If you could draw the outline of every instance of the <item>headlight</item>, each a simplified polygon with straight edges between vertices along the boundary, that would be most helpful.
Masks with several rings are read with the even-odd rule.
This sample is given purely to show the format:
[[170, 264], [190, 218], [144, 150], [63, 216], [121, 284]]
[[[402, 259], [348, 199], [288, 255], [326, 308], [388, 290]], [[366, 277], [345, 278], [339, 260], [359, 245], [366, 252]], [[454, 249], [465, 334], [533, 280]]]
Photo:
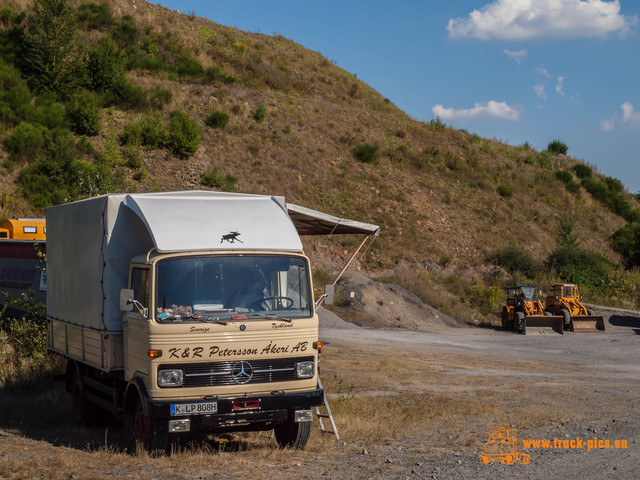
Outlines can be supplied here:
[[178, 387], [183, 385], [183, 374], [182, 370], [159, 370], [158, 373], [158, 377], [157, 381], [159, 387]]
[[296, 364], [296, 374], [297, 378], [312, 378], [314, 374], [314, 361], [307, 361], [305, 362], [300, 362]]

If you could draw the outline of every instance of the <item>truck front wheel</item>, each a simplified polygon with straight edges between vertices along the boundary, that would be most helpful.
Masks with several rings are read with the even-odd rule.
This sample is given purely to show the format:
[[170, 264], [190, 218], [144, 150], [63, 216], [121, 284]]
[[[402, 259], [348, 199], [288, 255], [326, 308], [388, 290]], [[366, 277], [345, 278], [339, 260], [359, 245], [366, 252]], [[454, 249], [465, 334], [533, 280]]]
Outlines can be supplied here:
[[151, 456], [159, 456], [166, 453], [168, 446], [168, 428], [166, 420], [158, 418], [151, 417], [145, 413], [144, 406], [141, 399], [137, 398], [136, 403], [134, 408], [129, 409], [125, 415], [125, 427], [130, 439], [136, 442], [136, 446], [139, 446], [147, 451]]
[[275, 437], [280, 447], [285, 448], [303, 449], [306, 445], [309, 439], [311, 431], [311, 422], [295, 422], [291, 411], [288, 420], [284, 423], [279, 425], [274, 428]]

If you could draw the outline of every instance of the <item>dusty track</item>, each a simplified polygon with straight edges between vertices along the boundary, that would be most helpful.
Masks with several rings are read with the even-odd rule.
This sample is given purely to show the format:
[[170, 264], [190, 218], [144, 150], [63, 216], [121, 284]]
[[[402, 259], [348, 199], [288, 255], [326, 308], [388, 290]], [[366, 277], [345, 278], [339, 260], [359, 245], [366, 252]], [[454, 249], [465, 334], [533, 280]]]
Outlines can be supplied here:
[[[68, 397], [59, 386], [36, 401], [19, 404], [10, 398], [0, 399], [0, 478], [94, 479], [155, 478], [196, 479], [204, 478], [283, 479], [313, 478], [370, 479], [422, 478], [489, 479], [523, 476], [527, 478], [640, 478], [640, 421], [637, 414], [640, 403], [640, 320], [633, 311], [601, 311], [607, 318], [607, 333], [524, 336], [492, 329], [435, 327], [428, 331], [358, 328], [327, 315], [322, 318], [321, 339], [329, 343], [322, 355], [323, 375], [342, 435], [341, 442], [314, 429], [310, 444], [304, 452], [279, 451], [268, 437], [253, 434], [243, 441], [240, 453], [210, 453], [215, 443], [156, 459], [124, 450], [118, 423], [87, 430], [72, 426]], [[530, 465], [480, 464], [479, 455], [491, 429], [502, 421], [519, 430], [520, 450], [532, 456]], [[592, 440], [596, 437], [605, 440], [627, 440], [627, 449], [522, 449], [522, 439]], [[428, 421], [403, 414], [422, 398], [447, 402], [441, 413]], [[379, 416], [390, 431], [373, 434], [358, 405], [374, 407], [367, 415]], [[379, 374], [380, 384], [366, 385], [367, 375]], [[396, 407], [396, 420], [380, 410]], [[344, 386], [350, 382], [358, 387], [351, 392]], [[387, 369], [381, 372], [373, 372], [368, 365]], [[343, 386], [332, 378], [345, 378]], [[449, 415], [449, 404], [458, 412]]]

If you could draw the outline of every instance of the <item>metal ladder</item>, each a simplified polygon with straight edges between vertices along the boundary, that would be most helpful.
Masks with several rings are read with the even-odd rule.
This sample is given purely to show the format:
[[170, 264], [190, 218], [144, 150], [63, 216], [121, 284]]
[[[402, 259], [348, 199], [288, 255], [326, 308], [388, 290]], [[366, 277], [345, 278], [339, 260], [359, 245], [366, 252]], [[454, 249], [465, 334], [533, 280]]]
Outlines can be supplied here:
[[[332, 414], [330, 409], [326, 395], [323, 390], [323, 403], [320, 405], [315, 407], [316, 415], [318, 419], [321, 431], [328, 433], [335, 434], [336, 440], [340, 439], [338, 431]], [[331, 426], [332, 430], [326, 428], [324, 424], [323, 419], [329, 419]], [[318, 378], [318, 387], [323, 388], [322, 385], [319, 375]], [[320, 410], [324, 407], [326, 413]]]

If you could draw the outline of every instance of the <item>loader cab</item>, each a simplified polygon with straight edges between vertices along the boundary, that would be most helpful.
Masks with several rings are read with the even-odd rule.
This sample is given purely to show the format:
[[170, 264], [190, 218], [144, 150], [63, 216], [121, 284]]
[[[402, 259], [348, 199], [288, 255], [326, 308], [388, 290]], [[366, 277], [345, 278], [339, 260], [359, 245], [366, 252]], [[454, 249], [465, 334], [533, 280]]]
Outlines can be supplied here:
[[536, 297], [535, 286], [529, 286], [519, 285], [521, 286], [511, 287], [507, 288], [507, 305], [509, 306], [522, 307], [525, 301], [535, 301]]
[[577, 285], [573, 284], [554, 284], [552, 291], [551, 296], [558, 298], [564, 298], [579, 299], [579, 293]]

